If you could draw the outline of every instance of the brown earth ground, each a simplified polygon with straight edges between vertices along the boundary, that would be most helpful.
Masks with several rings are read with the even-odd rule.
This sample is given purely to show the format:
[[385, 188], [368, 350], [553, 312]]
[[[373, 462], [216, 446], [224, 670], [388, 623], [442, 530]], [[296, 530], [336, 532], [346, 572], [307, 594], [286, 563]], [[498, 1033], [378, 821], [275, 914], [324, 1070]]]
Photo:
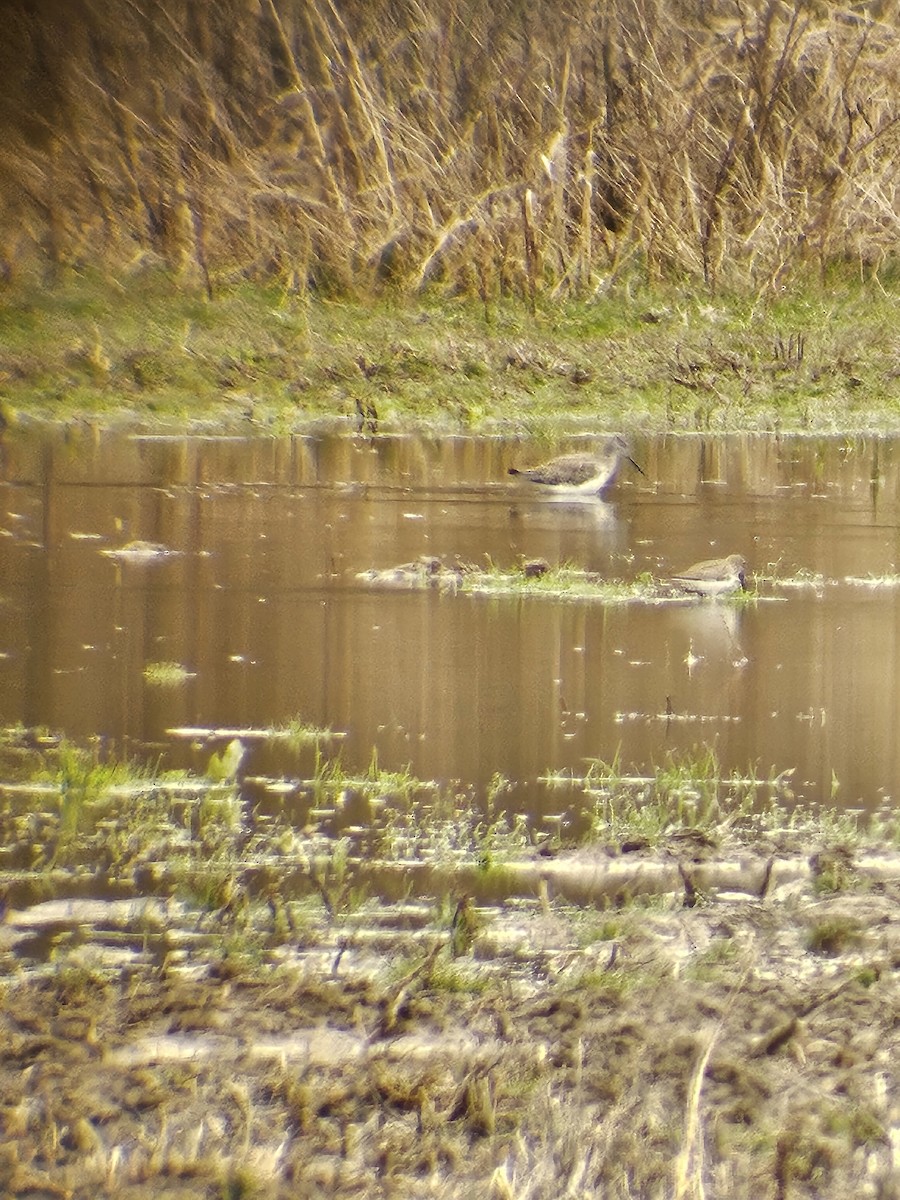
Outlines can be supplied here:
[[498, 900], [444, 900], [444, 915], [428, 901], [370, 901], [343, 913], [239, 896], [202, 915], [171, 897], [11, 904], [0, 932], [3, 1055], [0, 1061], [0, 1191], [9, 1197], [319, 1197], [741, 1197], [900, 1196], [900, 1092], [895, 1065], [900, 1044], [900, 858], [860, 848], [810, 846], [797, 837], [768, 835], [729, 865], [706, 837], [681, 835], [652, 850], [635, 844], [576, 851], [522, 865], [522, 885]]

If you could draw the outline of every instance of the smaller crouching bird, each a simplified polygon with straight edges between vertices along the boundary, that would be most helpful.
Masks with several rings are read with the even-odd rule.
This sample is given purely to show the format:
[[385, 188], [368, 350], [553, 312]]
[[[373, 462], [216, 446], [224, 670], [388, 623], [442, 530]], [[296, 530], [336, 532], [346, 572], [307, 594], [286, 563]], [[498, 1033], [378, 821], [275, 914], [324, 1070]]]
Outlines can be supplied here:
[[670, 582], [685, 592], [707, 597], [725, 596], [747, 588], [746, 580], [747, 562], [740, 554], [733, 554], [726, 557], [705, 560], [697, 563], [685, 570], [669, 577]]
[[557, 457], [543, 464], [530, 468], [510, 467], [508, 473], [541, 486], [551, 492], [562, 494], [599, 495], [613, 483], [623, 459], [627, 459], [641, 475], [645, 474], [630, 455], [628, 445], [623, 437], [617, 435], [606, 440], [592, 453], [573, 453]]

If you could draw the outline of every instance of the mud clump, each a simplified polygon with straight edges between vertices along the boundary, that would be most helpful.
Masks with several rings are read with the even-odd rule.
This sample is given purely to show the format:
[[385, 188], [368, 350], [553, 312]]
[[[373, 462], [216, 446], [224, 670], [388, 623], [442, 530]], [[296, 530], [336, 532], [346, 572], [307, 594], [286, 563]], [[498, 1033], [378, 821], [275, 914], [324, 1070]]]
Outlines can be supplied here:
[[[195, 938], [191, 955], [120, 952], [100, 924], [62, 941], [46, 965], [8, 971], [2, 985], [0, 1187], [9, 1196], [359, 1195], [560, 1195], [568, 1188], [623, 1197], [682, 1194], [815, 1196], [892, 1194], [890, 1132], [900, 1120], [900, 1101], [891, 1082], [900, 1038], [892, 1015], [900, 1003], [894, 963], [900, 959], [897, 882], [822, 899], [810, 885], [763, 899], [719, 898], [686, 908], [682, 897], [603, 913], [551, 900], [482, 906], [469, 951], [453, 951], [451, 931], [416, 927], [402, 908], [369, 902], [351, 921], [336, 922], [323, 908], [301, 936], [281, 942], [261, 919], [244, 947], [203, 944], [185, 919], [166, 930], [169, 943]], [[852, 938], [812, 939], [815, 926], [853, 928]]]

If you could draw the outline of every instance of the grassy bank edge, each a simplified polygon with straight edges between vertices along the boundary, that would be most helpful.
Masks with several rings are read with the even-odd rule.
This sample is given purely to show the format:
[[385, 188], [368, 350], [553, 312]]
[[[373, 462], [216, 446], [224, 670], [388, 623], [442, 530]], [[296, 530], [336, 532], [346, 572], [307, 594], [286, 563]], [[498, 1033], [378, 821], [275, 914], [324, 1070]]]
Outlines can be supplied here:
[[900, 338], [897, 333], [897, 296], [885, 288], [842, 277], [762, 304], [751, 297], [711, 297], [690, 288], [618, 287], [589, 301], [530, 308], [515, 299], [484, 304], [470, 297], [408, 299], [389, 294], [370, 300], [329, 300], [248, 284], [218, 293], [214, 301], [178, 287], [167, 274], [152, 273], [111, 280], [93, 274], [72, 275], [52, 290], [20, 285], [0, 294], [0, 412], [4, 424], [89, 422], [93, 425], [277, 435], [319, 427], [392, 433], [411, 431], [549, 436], [599, 427], [637, 432], [759, 430], [854, 434], [900, 432]]

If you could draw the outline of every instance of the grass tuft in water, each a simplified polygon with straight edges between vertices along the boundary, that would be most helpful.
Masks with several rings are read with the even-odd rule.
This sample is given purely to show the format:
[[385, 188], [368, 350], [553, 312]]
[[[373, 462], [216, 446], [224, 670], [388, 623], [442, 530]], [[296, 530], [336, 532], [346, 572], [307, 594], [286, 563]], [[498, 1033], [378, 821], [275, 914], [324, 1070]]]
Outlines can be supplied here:
[[319, 727], [303, 721], [298, 717], [272, 730], [272, 737], [285, 742], [292, 749], [297, 750], [314, 743], [317, 747], [320, 742], [328, 742], [345, 737], [344, 733], [334, 731], [329, 727]]
[[196, 675], [181, 664], [175, 662], [167, 661], [146, 664], [143, 671], [143, 677], [148, 684], [153, 686], [173, 688], [181, 686]]
[[[872, 833], [883, 842], [896, 844], [900, 833], [896, 820], [890, 812], [874, 819], [868, 835], [860, 828], [859, 813], [829, 805], [798, 804], [790, 787], [792, 769], [761, 778], [752, 766], [742, 773], [723, 774], [714, 746], [704, 745], [689, 753], [670, 753], [662, 764], [646, 775], [628, 774], [617, 757], [610, 762], [593, 759], [583, 780], [551, 774], [546, 778], [558, 786], [582, 786], [594, 802], [588, 839], [623, 841], [637, 840], [652, 847], [682, 831], [718, 838], [737, 833], [746, 841], [759, 836], [787, 835], [820, 846], [851, 849]], [[833, 870], [823, 868], [820, 887], [825, 891], [846, 886], [851, 874], [835, 858]]]
[[543, 573], [532, 576], [522, 571], [512, 572], [495, 567], [463, 576], [462, 589], [478, 594], [506, 596], [541, 596], [554, 599], [590, 600], [613, 605], [658, 598], [659, 590], [651, 576], [645, 574], [630, 582], [604, 578], [571, 564], [564, 564], [554, 567], [549, 567]]
[[624, 774], [617, 756], [611, 763], [593, 760], [584, 781], [587, 791], [595, 797], [591, 826], [592, 837], [610, 837], [615, 840], [639, 839], [653, 845], [676, 830], [714, 831], [750, 812], [757, 788], [755, 775], [723, 777], [715, 749], [707, 744], [689, 753], [669, 753], [664, 763], [647, 777]]

